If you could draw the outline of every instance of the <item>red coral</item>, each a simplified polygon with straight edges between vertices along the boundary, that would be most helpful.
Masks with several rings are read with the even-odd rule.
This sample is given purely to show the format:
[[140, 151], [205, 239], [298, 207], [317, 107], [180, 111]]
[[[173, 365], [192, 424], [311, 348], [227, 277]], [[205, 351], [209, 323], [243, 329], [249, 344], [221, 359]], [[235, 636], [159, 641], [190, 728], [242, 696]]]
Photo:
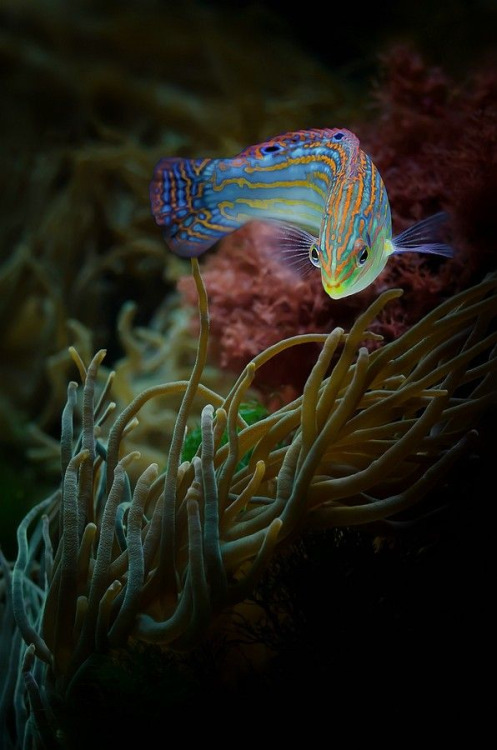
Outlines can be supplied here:
[[[399, 45], [384, 58], [384, 82], [377, 92], [378, 116], [373, 124], [356, 128], [365, 150], [370, 154], [380, 170], [389, 195], [396, 234], [421, 218], [444, 208], [449, 213], [452, 238], [457, 257], [449, 262], [415, 253], [391, 257], [384, 272], [367, 290], [339, 301], [331, 301], [322, 289], [319, 271], [300, 281], [271, 252], [271, 228], [255, 221], [225, 239], [215, 253], [210, 253], [203, 263], [210, 308], [212, 356], [221, 367], [238, 371], [254, 356], [281, 339], [301, 333], [328, 331], [338, 324], [348, 330], [357, 315], [383, 288], [402, 287], [404, 296], [388, 305], [371, 327], [389, 340], [398, 336], [444, 298], [460, 290], [495, 266], [494, 239], [497, 235], [497, 73], [490, 65], [458, 88], [441, 69], [428, 67], [414, 50]], [[318, 347], [308, 346], [286, 352], [259, 370], [255, 383], [266, 395], [276, 388], [283, 399], [291, 399], [301, 388], [317, 356]], [[196, 303], [193, 284], [187, 277], [178, 284], [188, 304]]]

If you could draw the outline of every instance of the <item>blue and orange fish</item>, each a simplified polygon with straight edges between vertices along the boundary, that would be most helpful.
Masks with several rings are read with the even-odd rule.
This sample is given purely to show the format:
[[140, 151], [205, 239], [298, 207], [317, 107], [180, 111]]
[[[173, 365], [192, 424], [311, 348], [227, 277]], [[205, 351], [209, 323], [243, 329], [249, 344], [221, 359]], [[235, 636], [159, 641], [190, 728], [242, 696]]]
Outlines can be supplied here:
[[208, 159], [163, 158], [157, 165], [150, 188], [152, 212], [171, 250], [183, 257], [197, 256], [208, 250], [222, 237], [253, 219], [273, 222], [278, 242], [287, 261], [301, 267], [317, 266], [320, 270], [324, 289], [331, 298], [338, 299], [361, 291], [378, 277], [391, 255], [411, 251], [452, 257], [453, 250], [437, 238], [446, 215], [440, 213], [419, 222], [393, 238], [390, 207], [385, 187], [379, 172], [368, 155], [361, 149], [358, 138], [345, 128], [303, 130], [287, 133], [246, 149], [231, 159]]

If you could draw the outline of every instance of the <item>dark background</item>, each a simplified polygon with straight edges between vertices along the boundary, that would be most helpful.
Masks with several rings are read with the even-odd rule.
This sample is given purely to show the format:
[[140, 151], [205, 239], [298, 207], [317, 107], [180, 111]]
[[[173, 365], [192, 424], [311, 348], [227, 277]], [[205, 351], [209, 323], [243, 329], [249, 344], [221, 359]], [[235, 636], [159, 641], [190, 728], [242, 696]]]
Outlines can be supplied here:
[[[313, 711], [312, 700], [318, 700], [323, 724], [329, 695], [341, 705], [353, 705], [355, 700], [381, 702], [381, 688], [387, 698], [381, 729], [388, 727], [390, 709], [411, 701], [413, 720], [450, 702], [455, 711], [466, 710], [476, 691], [479, 669], [487, 670], [486, 611], [494, 593], [489, 584], [489, 552], [491, 527], [486, 506], [493, 469], [489, 461], [474, 465], [474, 474], [461, 479], [459, 498], [443, 497], [439, 503], [452, 509], [390, 547], [386, 543], [381, 554], [375, 554], [368, 538], [365, 543], [354, 532], [336, 547], [332, 535], [307, 535], [296, 555], [297, 564], [284, 569], [276, 584], [293, 586], [294, 606], [299, 609], [295, 633], [279, 642], [281, 657], [268, 688], [250, 684], [243, 699], [257, 701], [258, 690], [267, 705], [274, 689], [281, 690], [288, 706], [298, 709], [301, 690], [306, 711]], [[282, 2], [160, 2], [156, 0], [117, 2], [33, 3], [33, 19], [28, 12], [19, 13], [15, 1], [0, 3], [0, 31], [42, 50], [50, 46], [50, 27], [35, 23], [36, 9], [53, 7], [54, 14], [83, 12], [92, 17], [97, 41], [100, 25], [109, 29], [117, 15], [129, 10], [136, 17], [136, 34], [152, 33], [154, 8], [167, 8], [183, 17], [185, 36], [199, 9], [221, 11], [226, 49], [230, 47], [229, 25], [246, 26], [243, 49], [246, 59], [264, 75], [268, 89], [275, 83], [271, 59], [271, 39], [285, 38], [289, 43], [288, 76], [292, 71], [291, 46], [295, 45], [342, 79], [355, 98], [366, 103], [377, 78], [380, 58], [389, 45], [400, 41], [413, 43], [430, 64], [442, 66], [458, 84], [482, 61], [496, 59], [497, 2], [490, 0], [426, 0], [362, 4], [361, 8], [352, 3], [302, 3], [295, 12]], [[12, 84], [10, 96], [23, 100], [19, 112], [44, 112], [37, 138], [76, 142], [87, 137], [79, 118], [66, 104], [73, 101], [61, 84], [62, 97], [46, 98], [42, 79], [33, 75], [36, 64], [14, 69], [13, 56], [6, 53], [1, 81]], [[253, 60], [253, 37], [259, 27], [267, 42], [267, 55]], [[191, 79], [208, 91], [213, 84], [208, 70], [191, 69]], [[19, 199], [0, 176], [5, 205], [16, 211]], [[62, 14], [53, 37], [60, 48], [64, 40]], [[88, 25], [84, 38], [89, 61], [101, 45], [88, 43]], [[120, 118], [122, 113], [103, 111], [113, 104], [105, 101], [101, 109], [109, 121]], [[178, 64], [184, 72], [191, 63], [178, 46]], [[8, 221], [10, 242], [19, 233], [18, 223]], [[4, 149], [5, 141], [0, 146], [2, 160], [12, 162], [12, 154]], [[167, 27], [154, 31], [164, 36], [164, 45], [170, 44]], [[140, 59], [129, 59], [130, 70], [139, 71]], [[334, 126], [334, 121], [301, 124], [305, 126]], [[6, 129], [13, 109], [1, 113]], [[224, 71], [236, 83], [238, 70]], [[238, 711], [240, 696], [234, 696], [232, 710]], [[28, 146], [34, 152], [38, 144], [35, 139]], [[329, 680], [324, 691], [318, 683]], [[474, 501], [470, 507], [466, 501], [471, 495]], [[9, 445], [4, 448], [10, 461]]]

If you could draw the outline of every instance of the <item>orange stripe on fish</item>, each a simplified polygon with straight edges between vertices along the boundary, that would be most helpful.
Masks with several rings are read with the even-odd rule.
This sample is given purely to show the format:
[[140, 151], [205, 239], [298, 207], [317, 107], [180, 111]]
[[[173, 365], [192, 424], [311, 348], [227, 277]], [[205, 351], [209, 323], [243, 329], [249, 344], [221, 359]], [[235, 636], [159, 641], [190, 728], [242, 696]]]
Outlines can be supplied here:
[[156, 166], [150, 188], [152, 212], [171, 250], [184, 257], [197, 256], [207, 251], [221, 238], [253, 219], [272, 222], [276, 241], [283, 261], [304, 274], [315, 266], [320, 269], [324, 289], [334, 299], [361, 291], [378, 277], [391, 254], [412, 251], [451, 256], [454, 251], [438, 237], [445, 216], [439, 214], [412, 227], [397, 237], [392, 237], [391, 214], [386, 190], [378, 170], [368, 155], [361, 149], [357, 135], [344, 128], [302, 130], [286, 133], [250, 147], [231, 159], [185, 159], [176, 157], [164, 158]]

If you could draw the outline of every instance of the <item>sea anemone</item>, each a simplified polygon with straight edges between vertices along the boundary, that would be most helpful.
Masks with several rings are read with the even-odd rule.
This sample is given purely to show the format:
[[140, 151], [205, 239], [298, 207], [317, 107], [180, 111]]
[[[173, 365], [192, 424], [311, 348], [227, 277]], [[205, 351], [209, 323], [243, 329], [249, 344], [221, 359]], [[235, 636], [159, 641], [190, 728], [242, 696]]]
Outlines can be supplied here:
[[[75, 436], [73, 421], [78, 385], [71, 381], [63, 414], [60, 447], [62, 479], [59, 489], [28, 512], [18, 529], [18, 555], [12, 569], [3, 558], [2, 629], [12, 636], [0, 654], [3, 687], [1, 715], [5, 736], [12, 746], [18, 736], [38, 748], [61, 732], [59, 711], [93, 656], [138, 643], [155, 644], [168, 653], [187, 652], [209, 637], [254, 588], [274, 554], [307, 527], [327, 528], [387, 523], [417, 509], [427, 497], [435, 498], [451, 470], [478, 446], [476, 429], [483, 415], [496, 400], [497, 278], [490, 277], [442, 303], [396, 340], [370, 351], [362, 343], [379, 337], [367, 330], [382, 308], [401, 294], [399, 288], [383, 292], [356, 320], [347, 334], [340, 327], [327, 334], [305, 334], [280, 341], [252, 359], [225, 398], [200, 383], [208, 345], [208, 305], [197, 261], [191, 261], [199, 299], [200, 331], [196, 360], [189, 380], [153, 385], [134, 398], [105, 430], [114, 415], [109, 397], [111, 376], [96, 399], [96, 381], [106, 351], [100, 350], [86, 366], [73, 349], [82, 380], [82, 434]], [[310, 343], [322, 344], [321, 351], [299, 397], [251, 426], [240, 417], [240, 404], [258, 368], [281, 353]], [[129, 468], [138, 455], [125, 445], [143, 406], [156, 398], [179, 392], [182, 396], [164, 470], [152, 462], [133, 480]], [[189, 412], [195, 399], [203, 401], [200, 448], [191, 461], [180, 461]], [[220, 444], [225, 432], [229, 442]]]

